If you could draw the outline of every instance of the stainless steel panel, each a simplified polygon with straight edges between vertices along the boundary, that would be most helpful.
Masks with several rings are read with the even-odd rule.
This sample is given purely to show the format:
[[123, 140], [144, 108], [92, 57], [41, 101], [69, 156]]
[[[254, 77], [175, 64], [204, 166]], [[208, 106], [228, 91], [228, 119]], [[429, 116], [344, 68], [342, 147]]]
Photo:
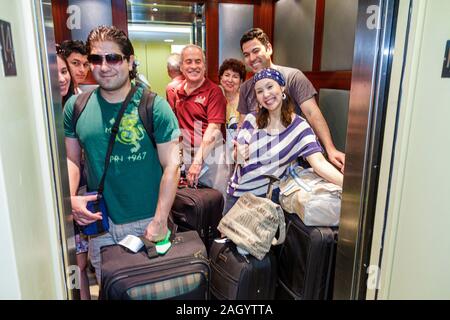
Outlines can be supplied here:
[[[197, 15], [197, 7], [204, 4], [193, 1], [190, 2], [186, 1], [176, 1], [168, 0], [153, 2], [155, 1], [150, 2], [147, 0], [127, 0], [127, 7], [129, 23], [133, 22], [134, 23], [145, 24], [149, 23], [168, 24], [174, 24], [178, 25], [181, 24], [190, 25]], [[155, 9], [158, 11], [153, 11]]]
[[276, 64], [297, 68], [303, 71], [312, 71], [314, 39], [314, 34], [316, 7], [316, 0], [304, 0], [300, 1], [284, 0], [280, 0], [275, 3], [274, 32], [274, 55], [273, 59]]
[[[366, 291], [366, 271], [369, 258], [378, 181], [381, 146], [384, 122], [385, 108], [388, 93], [390, 68], [394, 36], [392, 32], [396, 14], [396, 0], [360, 0], [359, 5], [353, 65], [346, 147], [346, 164], [336, 264], [334, 295], [334, 299], [364, 299]], [[378, 8], [380, 23], [378, 28], [373, 22], [371, 8]]]
[[321, 65], [321, 71], [350, 70], [352, 66], [353, 52], [354, 47], [356, 22], [358, 7], [358, 0], [326, 0], [325, 5], [324, 30], [323, 37], [323, 45]]
[[[71, 212], [69, 185], [65, 147], [64, 143], [63, 120], [62, 108], [58, 80], [54, 33], [51, 0], [35, 0], [37, 32], [39, 41], [40, 57], [44, 87], [41, 89], [45, 98], [43, 107], [47, 116], [49, 132], [52, 163], [51, 164], [54, 175], [54, 181], [56, 193], [56, 199], [58, 211], [60, 246], [62, 256], [65, 270], [62, 272], [66, 277], [66, 283], [68, 283], [68, 276], [73, 275], [68, 267], [72, 266], [76, 266], [75, 244], [73, 222]], [[66, 285], [67, 293], [69, 299], [79, 297], [78, 290], [70, 290]]]
[[241, 60], [242, 56], [240, 45], [240, 40], [245, 31], [253, 27], [253, 5], [239, 4], [219, 3], [219, 65], [221, 65], [224, 60], [230, 58]]
[[111, 0], [69, 0], [69, 6], [77, 6], [80, 10], [80, 24], [79, 28], [73, 28], [71, 31], [72, 39], [86, 41], [88, 35], [91, 30], [100, 25], [112, 25], [112, 11]]
[[320, 89], [319, 96], [319, 107], [329, 127], [333, 142], [338, 150], [345, 152], [345, 145], [347, 132], [348, 120], [349, 98], [350, 91], [346, 90]]
[[194, 5], [195, 17], [193, 24], [193, 33], [194, 35], [192, 44], [193, 43], [201, 47], [205, 50], [206, 38], [205, 39], [206, 33], [206, 22], [205, 9], [205, 5], [200, 3]]

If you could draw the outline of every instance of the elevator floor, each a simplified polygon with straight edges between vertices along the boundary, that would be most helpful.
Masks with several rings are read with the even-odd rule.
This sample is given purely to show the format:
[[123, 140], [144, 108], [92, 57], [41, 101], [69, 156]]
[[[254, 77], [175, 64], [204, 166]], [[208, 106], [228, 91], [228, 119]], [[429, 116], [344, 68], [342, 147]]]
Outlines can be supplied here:
[[90, 291], [91, 296], [91, 300], [98, 300], [99, 292], [99, 287], [96, 280], [95, 273], [90, 270], [92, 269], [88, 268], [87, 269], [89, 281]]

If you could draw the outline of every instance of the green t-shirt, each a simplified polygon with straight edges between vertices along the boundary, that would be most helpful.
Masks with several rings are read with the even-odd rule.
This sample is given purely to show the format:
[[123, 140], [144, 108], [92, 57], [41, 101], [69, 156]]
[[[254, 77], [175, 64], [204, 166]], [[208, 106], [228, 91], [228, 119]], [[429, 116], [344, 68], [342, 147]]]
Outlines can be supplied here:
[[[123, 116], [115, 142], [104, 186], [104, 196], [108, 209], [110, 217], [115, 224], [121, 224], [128, 223], [154, 216], [157, 203], [162, 172], [157, 152], [153, 146], [140, 119], [138, 112], [138, 107], [143, 90], [139, 88], [134, 95]], [[96, 89], [91, 96], [84, 110], [80, 115], [74, 131], [72, 120], [73, 108], [76, 96], [71, 97], [67, 102], [64, 109], [64, 120], [65, 136], [71, 138], [77, 138], [85, 152], [85, 162], [87, 174], [88, 190], [96, 190], [102, 176], [111, 130], [121, 106], [121, 103], [110, 104], [101, 95], [99, 89]], [[178, 139], [180, 132], [177, 120], [172, 110], [166, 100], [156, 96], [153, 108], [154, 136], [158, 144], [164, 143]]]

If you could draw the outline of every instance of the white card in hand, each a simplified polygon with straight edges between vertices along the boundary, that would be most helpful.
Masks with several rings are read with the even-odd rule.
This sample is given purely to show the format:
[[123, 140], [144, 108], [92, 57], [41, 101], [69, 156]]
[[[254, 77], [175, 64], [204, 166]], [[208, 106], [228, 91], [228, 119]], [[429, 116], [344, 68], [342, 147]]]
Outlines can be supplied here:
[[142, 248], [144, 244], [140, 239], [141, 238], [131, 235], [127, 235], [124, 239], [119, 242], [119, 245], [125, 247], [135, 253], [136, 253]]

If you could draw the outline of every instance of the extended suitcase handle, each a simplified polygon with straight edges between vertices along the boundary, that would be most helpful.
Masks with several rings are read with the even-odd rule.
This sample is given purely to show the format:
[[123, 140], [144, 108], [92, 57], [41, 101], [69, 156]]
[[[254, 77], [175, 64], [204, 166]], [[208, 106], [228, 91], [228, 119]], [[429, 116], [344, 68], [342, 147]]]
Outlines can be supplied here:
[[269, 181], [268, 189], [266, 193], [266, 198], [270, 200], [271, 200], [273, 191], [273, 185], [275, 182], [279, 182], [280, 180], [279, 178], [273, 175], [262, 175], [263, 177], [268, 178], [270, 182]]
[[143, 236], [140, 237], [140, 238], [142, 242], [143, 242], [147, 252], [148, 258], [151, 259], [158, 257], [158, 252], [157, 254], [155, 243], [154, 243]]
[[[272, 245], [278, 245], [284, 242], [286, 234], [286, 227], [285, 223], [284, 214], [282, 209], [278, 204], [277, 210], [279, 225], [278, 223], [279, 234], [278, 239], [274, 238], [272, 242]], [[280, 180], [279, 178], [273, 175], [261, 175], [265, 178], [267, 178], [270, 180], [266, 196], [267, 199], [271, 200], [273, 191], [273, 185], [275, 182], [279, 182]]]

